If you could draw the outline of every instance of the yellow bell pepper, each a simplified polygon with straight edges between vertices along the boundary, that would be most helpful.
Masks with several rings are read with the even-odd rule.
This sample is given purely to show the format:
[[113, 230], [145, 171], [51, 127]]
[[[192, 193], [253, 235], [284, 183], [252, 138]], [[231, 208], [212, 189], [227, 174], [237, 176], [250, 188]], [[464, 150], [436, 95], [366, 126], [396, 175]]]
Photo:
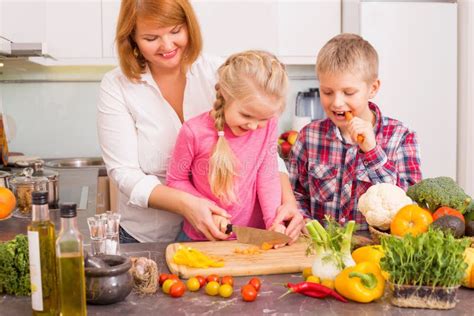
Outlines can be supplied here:
[[203, 253], [198, 250], [194, 249], [190, 247], [182, 247], [180, 246], [173, 257], [173, 262], [179, 265], [184, 265], [196, 268], [223, 267], [225, 263], [221, 260], [216, 260], [212, 259]]
[[380, 269], [374, 262], [365, 262], [359, 263], [355, 266], [346, 268], [335, 278], [335, 288], [338, 293], [347, 298], [356, 302], [367, 303], [378, 299], [383, 296], [385, 286], [385, 282]]
[[[380, 261], [383, 256], [384, 256], [384, 252], [382, 246], [380, 245], [370, 245], [368, 246], [360, 247], [352, 252], [352, 256], [357, 265], [357, 263], [359, 263], [367, 261], [375, 263], [380, 269]], [[382, 275], [386, 281], [390, 275], [386, 272], [382, 270]]]
[[467, 265], [465, 276], [462, 282], [462, 285], [469, 288], [474, 288], [474, 248], [466, 248], [466, 249], [464, 253], [464, 261], [466, 262], [468, 266]]

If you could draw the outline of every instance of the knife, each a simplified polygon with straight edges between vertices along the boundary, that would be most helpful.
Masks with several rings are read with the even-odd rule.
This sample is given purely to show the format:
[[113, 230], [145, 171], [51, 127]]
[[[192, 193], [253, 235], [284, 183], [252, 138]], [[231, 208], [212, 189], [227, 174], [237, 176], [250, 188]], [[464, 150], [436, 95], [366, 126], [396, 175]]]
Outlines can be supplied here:
[[237, 226], [232, 224], [228, 224], [227, 226], [226, 235], [233, 231], [237, 237], [237, 241], [241, 243], [253, 244], [261, 247], [264, 242], [268, 243], [272, 245], [285, 244], [292, 240], [290, 237], [282, 233], [261, 229], [250, 227]]

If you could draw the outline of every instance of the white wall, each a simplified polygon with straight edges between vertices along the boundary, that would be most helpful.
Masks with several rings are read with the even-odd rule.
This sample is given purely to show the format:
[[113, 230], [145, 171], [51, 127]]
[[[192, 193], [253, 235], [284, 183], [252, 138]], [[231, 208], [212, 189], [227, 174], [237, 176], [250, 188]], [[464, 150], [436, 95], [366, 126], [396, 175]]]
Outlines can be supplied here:
[[[37, 156], [45, 158], [101, 156], [97, 138], [96, 119], [96, 106], [100, 82], [95, 80], [90, 82], [82, 82], [78, 81], [70, 82], [21, 82], [0, 83], [0, 97], [3, 104], [4, 113], [12, 119], [14, 123], [10, 122], [10, 133], [9, 151], [20, 152], [30, 156]], [[281, 131], [290, 129], [297, 91], [317, 86], [314, 71], [314, 66], [289, 66], [290, 84], [287, 106], [281, 119], [280, 127]], [[46, 80], [51, 80], [51, 76]]]
[[473, 125], [474, 119], [474, 3], [470, 0], [460, 0], [458, 3], [458, 15], [459, 49], [458, 80], [459, 84], [458, 89], [458, 172], [457, 174], [459, 183], [472, 197], [474, 194], [474, 167], [472, 162], [474, 158], [474, 129]]

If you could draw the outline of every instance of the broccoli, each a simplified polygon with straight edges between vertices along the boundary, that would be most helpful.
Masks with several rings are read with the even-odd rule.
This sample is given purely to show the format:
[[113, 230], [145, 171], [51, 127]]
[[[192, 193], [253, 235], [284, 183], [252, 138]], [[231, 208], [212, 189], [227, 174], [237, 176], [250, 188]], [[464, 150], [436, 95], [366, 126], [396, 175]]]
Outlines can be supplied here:
[[453, 208], [463, 213], [469, 205], [472, 200], [457, 183], [451, 177], [438, 177], [436, 178], [427, 178], [409, 187], [407, 191], [407, 195], [421, 206], [428, 209], [433, 212], [442, 206], [445, 206]]
[[27, 236], [20, 234], [10, 241], [2, 243], [0, 241], [0, 293], [25, 296], [30, 294], [30, 276], [29, 265], [28, 242]]

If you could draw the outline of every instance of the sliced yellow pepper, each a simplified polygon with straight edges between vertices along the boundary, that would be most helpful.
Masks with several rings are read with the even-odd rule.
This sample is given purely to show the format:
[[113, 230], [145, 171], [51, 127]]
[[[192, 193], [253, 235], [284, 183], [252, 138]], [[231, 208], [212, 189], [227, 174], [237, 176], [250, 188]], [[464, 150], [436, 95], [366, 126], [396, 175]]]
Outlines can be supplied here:
[[173, 262], [179, 265], [183, 265], [198, 268], [220, 267], [224, 266], [224, 262], [220, 260], [216, 260], [212, 259], [203, 253], [198, 250], [194, 249], [190, 247], [184, 247], [180, 246], [173, 257]]
[[366, 261], [358, 264], [355, 266], [346, 268], [336, 277], [335, 282], [336, 291], [343, 296], [349, 299], [357, 302], [366, 303], [376, 300], [383, 296], [385, 286], [385, 282], [380, 269], [375, 263]]

